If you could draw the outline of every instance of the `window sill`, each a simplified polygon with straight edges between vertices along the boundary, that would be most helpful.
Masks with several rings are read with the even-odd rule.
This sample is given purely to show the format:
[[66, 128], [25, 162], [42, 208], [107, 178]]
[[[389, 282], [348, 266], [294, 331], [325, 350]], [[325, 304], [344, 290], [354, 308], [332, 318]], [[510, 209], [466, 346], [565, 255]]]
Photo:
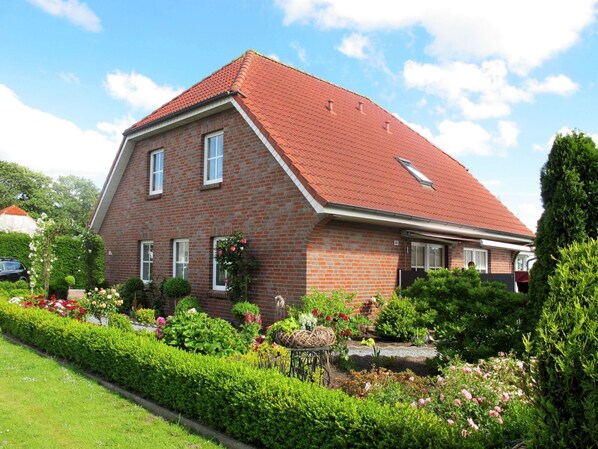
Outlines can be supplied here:
[[218, 183], [205, 184], [201, 186], [200, 186], [199, 190], [202, 191], [210, 190], [215, 189], [221, 188], [222, 184], [222, 182], [216, 182]]
[[153, 194], [149, 194], [146, 196], [146, 200], [152, 200], [161, 198], [163, 194], [161, 193], [157, 193]]
[[210, 298], [225, 299], [229, 299], [228, 292], [226, 291], [219, 290], [215, 290], [211, 289], [213, 290], [209, 290], [208, 294]]

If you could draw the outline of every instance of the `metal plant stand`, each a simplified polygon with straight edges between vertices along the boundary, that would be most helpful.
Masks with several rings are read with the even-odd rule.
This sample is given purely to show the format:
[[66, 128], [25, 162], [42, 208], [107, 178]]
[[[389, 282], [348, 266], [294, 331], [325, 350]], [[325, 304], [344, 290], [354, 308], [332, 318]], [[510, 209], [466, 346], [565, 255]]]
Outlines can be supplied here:
[[325, 386], [328, 386], [330, 382], [330, 374], [328, 369], [329, 363], [328, 358], [330, 347], [323, 347], [319, 348], [288, 348], [291, 354], [289, 377], [294, 377], [304, 381], [310, 381], [320, 383]]

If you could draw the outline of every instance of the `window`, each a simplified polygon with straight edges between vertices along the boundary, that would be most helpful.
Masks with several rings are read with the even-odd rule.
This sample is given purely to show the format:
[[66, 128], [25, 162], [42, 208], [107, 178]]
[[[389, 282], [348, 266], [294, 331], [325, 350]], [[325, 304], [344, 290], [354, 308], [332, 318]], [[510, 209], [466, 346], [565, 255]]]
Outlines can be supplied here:
[[204, 148], [205, 157], [204, 164], [204, 184], [209, 184], [221, 182], [223, 177], [223, 132], [220, 131], [215, 133], [210, 134], [205, 137]]
[[464, 267], [467, 268], [472, 261], [475, 267], [479, 272], [484, 273], [488, 273], [488, 254], [487, 250], [482, 249], [478, 249], [464, 248]]
[[414, 242], [411, 245], [411, 266], [412, 270], [425, 270], [425, 271], [442, 268], [445, 266], [444, 260], [444, 246], [436, 244], [429, 244]]
[[146, 283], [151, 282], [152, 278], [153, 254], [153, 241], [141, 241], [141, 263], [140, 276], [142, 280]]
[[164, 150], [158, 150], [154, 151], [150, 154], [150, 194], [157, 194], [162, 193], [163, 189], [163, 181], [164, 159]]
[[226, 291], [226, 284], [227, 274], [225, 269], [219, 265], [215, 258], [217, 252], [217, 248], [218, 242], [225, 239], [227, 237], [216, 237], [213, 241], [213, 256], [212, 279], [212, 289], [217, 290]]
[[173, 277], [180, 277], [184, 279], [188, 280], [189, 247], [189, 241], [186, 239], [179, 239], [173, 241]]
[[420, 171], [408, 160], [400, 158], [396, 158], [404, 168], [422, 184], [422, 185], [431, 187], [433, 184], [431, 180]]

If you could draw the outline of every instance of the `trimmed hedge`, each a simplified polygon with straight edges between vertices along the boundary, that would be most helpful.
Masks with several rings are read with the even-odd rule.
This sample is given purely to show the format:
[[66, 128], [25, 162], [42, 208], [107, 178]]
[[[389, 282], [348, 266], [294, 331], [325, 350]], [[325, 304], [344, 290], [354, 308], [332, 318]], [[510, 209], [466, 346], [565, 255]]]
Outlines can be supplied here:
[[475, 434], [465, 439], [452, 433], [447, 425], [423, 410], [400, 404], [392, 407], [350, 397], [344, 393], [286, 377], [274, 370], [262, 370], [236, 361], [189, 353], [140, 336], [52, 315], [45, 310], [27, 309], [0, 301], [0, 326], [2, 331], [51, 354], [71, 361], [86, 369], [136, 392], [162, 405], [221, 430], [238, 439], [270, 448], [293, 449], [310, 448], [468, 448], [487, 447]]
[[[54, 245], [56, 260], [53, 265], [50, 280], [50, 293], [55, 293], [65, 298], [68, 286], [64, 278], [68, 275], [74, 275], [76, 282], [73, 288], [85, 288], [94, 287], [104, 281], [104, 248], [102, 238], [94, 235], [92, 239], [97, 247], [92, 265], [92, 271], [91, 275], [93, 285], [88, 286], [88, 273], [84, 246], [81, 237], [59, 236]], [[11, 232], [9, 233], [0, 233], [0, 256], [17, 258], [29, 268], [31, 264], [29, 257], [30, 252], [29, 245], [31, 238], [27, 234]]]

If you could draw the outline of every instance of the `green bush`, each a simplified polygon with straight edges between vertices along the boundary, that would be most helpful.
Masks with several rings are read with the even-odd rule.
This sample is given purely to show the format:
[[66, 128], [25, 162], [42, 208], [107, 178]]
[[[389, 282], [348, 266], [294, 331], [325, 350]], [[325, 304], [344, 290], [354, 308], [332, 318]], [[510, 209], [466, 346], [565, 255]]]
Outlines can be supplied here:
[[29, 269], [30, 265], [29, 253], [30, 254], [29, 244], [31, 241], [31, 237], [27, 234], [16, 232], [0, 232], [0, 257], [13, 257], [24, 263]]
[[191, 292], [191, 286], [188, 280], [178, 277], [173, 277], [165, 280], [162, 285], [162, 291], [165, 296], [169, 298], [181, 298], [190, 294]]
[[165, 326], [162, 331], [164, 336], [163, 340], [166, 344], [193, 352], [197, 352], [202, 354], [228, 356], [237, 353], [243, 353], [246, 349], [237, 331], [227, 322], [218, 318], [210, 318], [206, 313], [191, 313], [181, 314], [168, 318]]
[[143, 304], [145, 284], [139, 277], [131, 277], [118, 287], [118, 291], [123, 302], [122, 306], [120, 308], [120, 313], [127, 313], [132, 309], [137, 309], [138, 306]]
[[112, 314], [109, 318], [108, 323], [108, 327], [115, 328], [125, 332], [133, 332], [134, 330], [130, 321], [128, 317], [124, 315], [120, 314]]
[[457, 356], [468, 362], [475, 362], [479, 359], [495, 356], [500, 352], [510, 352], [521, 353], [523, 349], [521, 322], [525, 312], [526, 295], [508, 292], [503, 284], [496, 282], [482, 282], [478, 273], [474, 268], [463, 270], [459, 269], [449, 270], [445, 269], [429, 271], [427, 279], [419, 279], [410, 287], [404, 291], [403, 295], [412, 298], [419, 313], [428, 314], [426, 321], [433, 322], [434, 328], [439, 339], [436, 346], [445, 361]]
[[400, 298], [394, 293], [392, 299], [383, 307], [378, 316], [376, 323], [376, 333], [383, 337], [395, 339], [402, 341], [409, 341], [419, 324], [419, 315], [410, 299], [406, 297]]
[[452, 439], [446, 425], [424, 410], [413, 409], [405, 403], [392, 407], [354, 399], [339, 391], [329, 390], [314, 384], [288, 378], [273, 370], [260, 370], [240, 362], [189, 353], [135, 334], [124, 334], [118, 330], [65, 319], [41, 310], [26, 309], [0, 301], [0, 326], [3, 331], [54, 356], [66, 359], [110, 381], [115, 382], [187, 417], [198, 420], [249, 444], [284, 449], [338, 448], [343, 447], [359, 449], [372, 448], [481, 448], [485, 446], [475, 437]]
[[141, 324], [147, 326], [155, 324], [155, 313], [154, 309], [140, 308], [135, 313], [136, 320]]
[[197, 298], [193, 296], [186, 296], [180, 300], [177, 304], [175, 308], [175, 315], [186, 314], [189, 309], [194, 309], [198, 312], [201, 312], [201, 308], [199, 302]]
[[[0, 281], [0, 299], [9, 299], [13, 297], [21, 297], [28, 298], [32, 294], [29, 286], [26, 281], [21, 280], [16, 282]], [[35, 287], [33, 291], [33, 295], [44, 295], [45, 293], [42, 287]]]
[[241, 301], [234, 304], [231, 310], [233, 316], [239, 324], [245, 323], [245, 317], [247, 313], [256, 317], [260, 315], [260, 311], [259, 307], [255, 304], [251, 303], [248, 301]]
[[539, 324], [537, 346], [539, 402], [544, 422], [538, 428], [538, 447], [554, 447], [583, 448], [598, 447], [598, 240], [591, 239], [585, 243], [575, 243], [560, 252], [559, 261], [549, 281], [550, 293], [545, 303]]

